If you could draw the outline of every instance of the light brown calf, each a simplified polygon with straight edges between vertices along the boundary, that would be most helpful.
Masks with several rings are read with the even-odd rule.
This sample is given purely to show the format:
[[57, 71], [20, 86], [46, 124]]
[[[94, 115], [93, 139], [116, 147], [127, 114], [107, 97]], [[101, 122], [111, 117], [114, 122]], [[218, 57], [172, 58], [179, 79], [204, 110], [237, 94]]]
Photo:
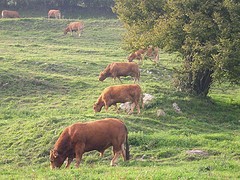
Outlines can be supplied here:
[[140, 49], [132, 53], [128, 56], [128, 61], [131, 62], [135, 59], [137, 59], [141, 61], [142, 61], [142, 56], [145, 52], [145, 50], [144, 49]]
[[159, 51], [158, 47], [149, 46], [148, 48], [140, 49], [135, 52], [131, 53], [128, 57], [128, 61], [131, 62], [135, 59], [137, 59], [141, 61], [142, 61], [147, 57], [151, 59], [153, 59], [153, 60], [156, 64], [159, 60]]
[[84, 28], [84, 23], [82, 22], [71, 22], [66, 28], [64, 31], [64, 35], [65, 35], [69, 32], [71, 32], [71, 35], [73, 35], [73, 31], [74, 32], [78, 33], [78, 36], [81, 36], [81, 34]]
[[1, 16], [2, 14], [2, 18], [20, 18], [20, 16], [18, 12], [17, 11], [13, 11], [3, 10]]
[[61, 18], [61, 14], [60, 10], [49, 10], [48, 14], [48, 18], [62, 19]]

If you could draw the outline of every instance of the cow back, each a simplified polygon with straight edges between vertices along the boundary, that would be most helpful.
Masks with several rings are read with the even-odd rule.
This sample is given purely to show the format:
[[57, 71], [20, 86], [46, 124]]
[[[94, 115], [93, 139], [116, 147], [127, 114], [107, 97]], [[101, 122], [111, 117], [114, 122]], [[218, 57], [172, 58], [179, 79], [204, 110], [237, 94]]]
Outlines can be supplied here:
[[53, 18], [60, 19], [61, 18], [61, 14], [60, 10], [49, 10], [48, 14], [48, 18]]
[[139, 72], [139, 68], [138, 64], [137, 64], [133, 62], [115, 62], [117, 63], [112, 63], [112, 66], [110, 68], [110, 72], [116, 74], [116, 76], [126, 76], [130, 75], [131, 76], [136, 76], [134, 77], [138, 76]]
[[139, 85], [137, 84], [130, 84], [128, 85], [121, 85], [111, 86], [105, 89], [104, 90], [102, 94], [102, 99], [105, 99], [103, 100], [108, 101], [109, 106], [110, 105], [118, 103], [132, 102], [139, 101], [141, 96], [141, 89]]
[[3, 10], [2, 13], [2, 18], [20, 18], [20, 16], [18, 12], [17, 11], [13, 11]]
[[105, 119], [87, 123], [80, 123], [74, 124], [71, 128], [71, 133], [72, 131], [71, 137], [73, 144], [76, 143], [84, 143], [85, 145], [84, 152], [86, 152], [94, 150], [102, 151], [115, 144], [119, 142], [123, 143], [125, 140], [127, 132], [126, 128], [123, 122], [117, 119], [111, 118], [107, 118]]

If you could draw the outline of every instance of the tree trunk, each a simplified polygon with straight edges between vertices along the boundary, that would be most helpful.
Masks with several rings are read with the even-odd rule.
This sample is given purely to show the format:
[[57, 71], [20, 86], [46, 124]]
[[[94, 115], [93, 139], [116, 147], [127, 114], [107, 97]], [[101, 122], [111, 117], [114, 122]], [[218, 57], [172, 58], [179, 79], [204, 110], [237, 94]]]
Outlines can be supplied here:
[[212, 78], [211, 76], [213, 72], [213, 71], [208, 68], [204, 69], [196, 69], [192, 68], [192, 65], [194, 61], [193, 58], [194, 57], [190, 55], [186, 57], [184, 64], [183, 70], [181, 72], [177, 72], [179, 73], [178, 78], [179, 83], [177, 84], [178, 88], [188, 92], [192, 94], [203, 96], [207, 96], [208, 93], [212, 82]]
[[196, 72], [195, 71], [196, 75], [196, 76], [193, 82], [192, 91], [198, 95], [205, 96], [207, 96], [208, 93], [212, 82], [212, 78], [211, 76], [213, 72], [211, 70], [207, 69], [204, 70], [200, 70]]

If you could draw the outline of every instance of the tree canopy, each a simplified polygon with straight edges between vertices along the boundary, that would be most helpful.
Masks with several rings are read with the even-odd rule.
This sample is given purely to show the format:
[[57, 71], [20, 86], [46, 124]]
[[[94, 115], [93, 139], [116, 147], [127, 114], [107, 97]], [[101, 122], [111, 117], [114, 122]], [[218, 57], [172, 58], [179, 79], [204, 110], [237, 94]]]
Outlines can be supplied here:
[[127, 30], [125, 37], [126, 48], [135, 49], [151, 45], [158, 46], [163, 49], [170, 52], [179, 52], [184, 59], [182, 67], [178, 69], [176, 85], [183, 90], [190, 92], [194, 94], [206, 96], [213, 81], [230, 81], [228, 82], [239, 84], [240, 80], [240, 2], [236, 0], [181, 0], [177, 1], [171, 0], [167, 1], [163, 0], [117, 0], [113, 10], [118, 14], [119, 19], [123, 22]]

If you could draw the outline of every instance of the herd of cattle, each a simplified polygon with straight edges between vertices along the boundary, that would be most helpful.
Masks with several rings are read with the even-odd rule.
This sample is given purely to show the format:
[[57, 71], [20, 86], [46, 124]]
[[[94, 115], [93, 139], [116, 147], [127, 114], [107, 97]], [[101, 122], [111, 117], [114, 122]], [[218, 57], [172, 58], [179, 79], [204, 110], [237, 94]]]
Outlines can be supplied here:
[[[66, 27], [64, 31], [64, 35], [65, 35], [69, 32], [71, 32], [72, 35], [74, 31], [75, 32], [79, 35], [77, 36], [81, 36], [81, 34], [84, 28], [84, 24], [81, 20], [80, 22], [72, 22]], [[2, 16], [2, 18], [20, 18], [20, 16], [18, 12], [16, 11], [3, 10], [1, 14]], [[60, 10], [49, 10], [48, 14], [48, 18], [52, 18], [61, 19], [61, 14]]]
[[[107, 118], [85, 123], [76, 123], [65, 128], [56, 142], [53, 149], [50, 152], [50, 166], [52, 169], [61, 167], [64, 161], [67, 160], [66, 167], [68, 167], [75, 157], [76, 159], [76, 167], [78, 167], [84, 153], [94, 150], [99, 151], [101, 156], [103, 156], [104, 151], [112, 145], [114, 157], [111, 161], [111, 165], [114, 166], [119, 156], [122, 155], [124, 160], [129, 160], [128, 133], [126, 126], [121, 120], [113, 118]], [[142, 108], [144, 108], [142, 88], [135, 82], [139, 82], [140, 74], [139, 65], [132, 61], [135, 59], [142, 61], [146, 57], [153, 59], [157, 63], [159, 59], [158, 48], [151, 46], [146, 48], [137, 50], [136, 52], [131, 53], [128, 57], [128, 62], [114, 62], [108, 65], [99, 75], [99, 81], [104, 81], [106, 78], [111, 77], [115, 80], [117, 77], [122, 84], [120, 77], [131, 76], [134, 80], [134, 84], [125, 84], [110, 86], [104, 89], [97, 100], [97, 101], [93, 106], [94, 112], [100, 112], [103, 106], [107, 112], [108, 108], [113, 105], [117, 108], [117, 103], [123, 103], [130, 102], [131, 104], [128, 114], [132, 114], [135, 108], [140, 114], [140, 104]], [[83, 22], [71, 22], [64, 31], [64, 34], [75, 31], [80, 35], [84, 28]], [[15, 11], [2, 10], [2, 18], [20, 18], [19, 13]], [[61, 12], [58, 10], [50, 10], [48, 13], [48, 18], [52, 18], [61, 19]]]

